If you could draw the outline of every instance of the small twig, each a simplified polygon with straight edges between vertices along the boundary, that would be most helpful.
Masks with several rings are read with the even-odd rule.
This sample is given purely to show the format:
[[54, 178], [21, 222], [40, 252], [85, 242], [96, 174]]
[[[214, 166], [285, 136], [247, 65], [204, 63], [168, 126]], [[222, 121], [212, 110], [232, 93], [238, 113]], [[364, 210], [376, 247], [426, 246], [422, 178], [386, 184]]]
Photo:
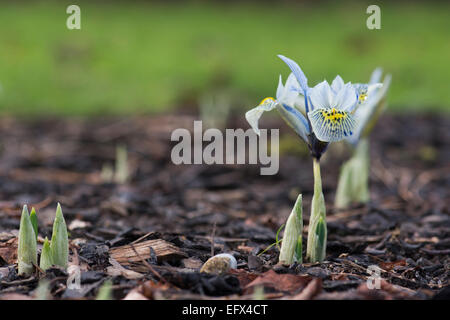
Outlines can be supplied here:
[[0, 281], [0, 284], [3, 285], [8, 286], [12, 286], [24, 284], [30, 283], [37, 280], [36, 277], [32, 276], [29, 278], [19, 280], [9, 281], [11, 282], [4, 281]]
[[216, 231], [216, 225], [217, 221], [214, 221], [213, 227], [210, 240], [211, 240], [211, 256], [214, 256], [214, 239]]
[[50, 204], [53, 200], [53, 198], [52, 197], [48, 197], [46, 198], [40, 202], [33, 205], [33, 207], [37, 210], [38, 210], [45, 207]]
[[143, 240], [149, 236], [150, 235], [155, 233], [152, 231], [151, 231], [137, 239], [131, 242], [130, 244], [134, 244], [139, 242]]
[[36, 268], [38, 272], [42, 274], [46, 274], [46, 272], [40, 268], [37, 264], [32, 263], [35, 268]]
[[79, 265], [79, 256], [77, 250], [78, 249], [74, 246], [72, 245], [70, 246], [73, 252], [72, 259], [72, 263], [75, 265]]
[[133, 244], [130, 244], [131, 247], [137, 256], [146, 267], [164, 283], [167, 283], [167, 281], [151, 266], [137, 251]]

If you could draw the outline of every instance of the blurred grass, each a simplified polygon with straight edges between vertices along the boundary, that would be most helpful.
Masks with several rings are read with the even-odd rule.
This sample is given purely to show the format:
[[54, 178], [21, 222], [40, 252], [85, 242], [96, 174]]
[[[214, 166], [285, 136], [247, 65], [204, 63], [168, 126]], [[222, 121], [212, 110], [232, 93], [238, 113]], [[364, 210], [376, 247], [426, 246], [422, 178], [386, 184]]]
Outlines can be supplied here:
[[288, 69], [275, 55], [281, 53], [299, 62], [309, 79], [310, 85], [326, 79], [330, 81], [339, 73], [346, 81], [358, 82], [367, 81], [372, 70], [379, 65], [394, 76], [389, 98], [391, 110], [417, 110], [450, 111], [450, 91], [448, 87], [450, 71], [449, 3], [394, 3], [381, 5], [382, 29], [370, 31], [366, 27], [368, 2], [356, 2], [309, 4], [234, 3], [229, 4], [180, 2], [169, 4], [142, 2], [78, 2], [81, 8], [82, 30], [68, 30], [65, 25], [68, 16], [65, 11], [70, 2], [62, 1], [36, 2], [2, 3], [0, 15], [0, 83], [3, 89], [0, 95], [0, 109], [2, 113], [36, 115], [45, 113], [75, 115], [110, 113], [156, 112], [184, 104], [209, 91], [228, 90], [239, 99], [238, 106], [246, 109], [258, 103], [261, 98], [275, 94], [279, 73], [287, 77]]

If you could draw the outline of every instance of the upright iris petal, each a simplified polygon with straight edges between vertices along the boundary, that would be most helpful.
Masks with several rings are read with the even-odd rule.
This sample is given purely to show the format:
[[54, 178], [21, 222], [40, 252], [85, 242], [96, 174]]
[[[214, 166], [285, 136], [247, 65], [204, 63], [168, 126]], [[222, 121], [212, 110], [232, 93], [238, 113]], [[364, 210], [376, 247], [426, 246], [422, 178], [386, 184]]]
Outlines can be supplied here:
[[353, 86], [349, 83], [342, 86], [338, 77], [334, 82], [334, 89], [325, 81], [320, 83], [310, 90], [310, 100], [315, 109], [307, 114], [312, 127], [312, 130], [318, 139], [325, 142], [333, 142], [341, 140], [348, 136], [352, 135], [356, 123], [351, 113], [352, 110], [356, 104], [356, 95]]
[[299, 66], [296, 62], [282, 55], [278, 55], [278, 57], [284, 61], [288, 66], [289, 67], [299, 83], [305, 95], [307, 94], [309, 88], [307, 83], [307, 79], [303, 72]]
[[335, 93], [339, 91], [343, 88], [345, 84], [342, 78], [338, 75], [337, 75], [335, 79], [333, 81], [331, 85], [332, 90], [335, 92]]

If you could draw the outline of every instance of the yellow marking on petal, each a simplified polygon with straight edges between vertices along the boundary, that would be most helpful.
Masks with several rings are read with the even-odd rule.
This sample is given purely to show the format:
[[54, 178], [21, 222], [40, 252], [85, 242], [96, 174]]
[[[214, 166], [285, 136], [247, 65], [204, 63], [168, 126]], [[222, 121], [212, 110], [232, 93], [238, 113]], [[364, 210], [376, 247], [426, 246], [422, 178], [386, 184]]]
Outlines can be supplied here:
[[265, 98], [261, 101], [259, 105], [263, 105], [264, 104], [268, 101], [274, 102], [276, 100], [272, 97], [267, 97]]
[[343, 111], [340, 111], [334, 108], [330, 109], [332, 110], [328, 110], [326, 109], [322, 111], [321, 112], [324, 119], [324, 120], [328, 120], [333, 123], [339, 122], [343, 120], [340, 119], [344, 119], [347, 117], [347, 113]]
[[358, 102], [360, 103], [364, 102], [367, 98], [367, 94], [366, 93], [362, 93], [359, 95]]

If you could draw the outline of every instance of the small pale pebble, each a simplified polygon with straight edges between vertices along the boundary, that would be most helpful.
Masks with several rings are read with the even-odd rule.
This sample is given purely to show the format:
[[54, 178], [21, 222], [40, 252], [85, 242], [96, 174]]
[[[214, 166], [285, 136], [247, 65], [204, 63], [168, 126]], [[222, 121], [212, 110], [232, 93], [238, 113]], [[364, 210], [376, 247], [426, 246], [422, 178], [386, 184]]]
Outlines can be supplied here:
[[214, 274], [223, 274], [227, 273], [231, 269], [237, 269], [237, 262], [235, 258], [231, 254], [227, 254], [219, 254], [212, 257], [205, 262], [199, 272]]

